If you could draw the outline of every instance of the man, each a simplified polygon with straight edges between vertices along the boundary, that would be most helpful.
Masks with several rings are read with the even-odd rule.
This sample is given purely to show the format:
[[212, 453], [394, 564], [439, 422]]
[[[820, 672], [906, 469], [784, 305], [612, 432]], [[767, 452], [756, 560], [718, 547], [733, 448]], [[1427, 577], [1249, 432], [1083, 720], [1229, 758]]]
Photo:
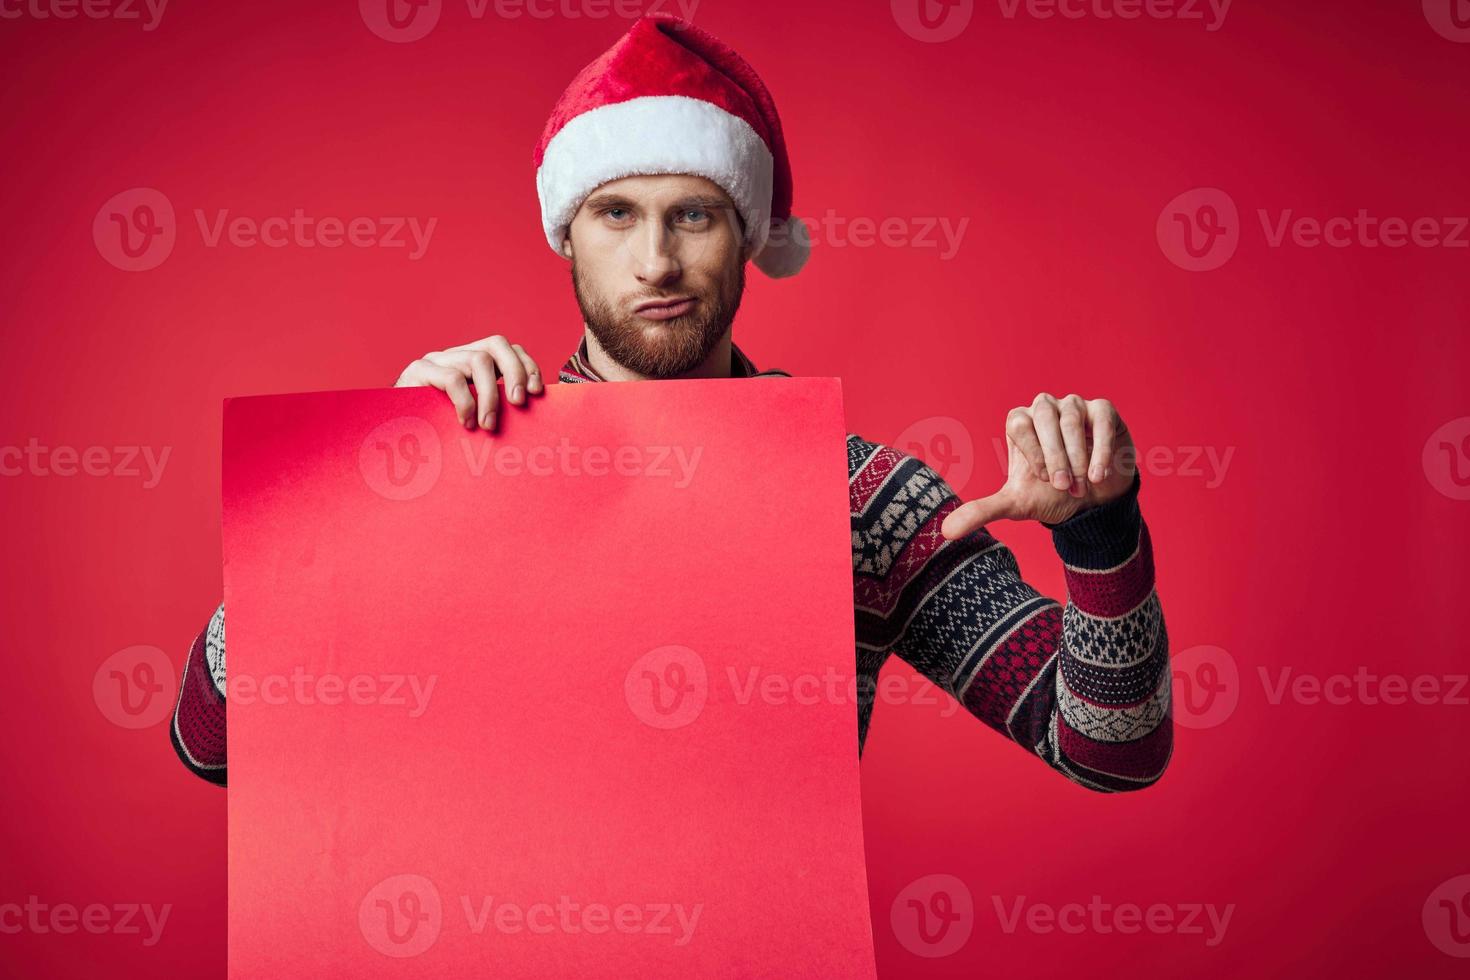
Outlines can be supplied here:
[[[871, 721], [877, 674], [891, 651], [984, 722], [1084, 788], [1107, 792], [1140, 789], [1158, 780], [1172, 755], [1171, 678], [1148, 529], [1141, 518], [1131, 436], [1110, 401], [1043, 394], [1007, 415], [1008, 478], [998, 493], [962, 505], [935, 471], [912, 456], [848, 434], [860, 755]], [[748, 261], [775, 278], [799, 272], [810, 245], [792, 214], [790, 170], [775, 104], [752, 68], [717, 39], [668, 15], [650, 15], [576, 77], [554, 110], [535, 156], [544, 230], [552, 247], [569, 261], [586, 332], [559, 375], [562, 383], [688, 378], [787, 376], [782, 370], [759, 371], [731, 339]], [[399, 377], [398, 385], [431, 385], [446, 392], [465, 427], [493, 432], [501, 409], [499, 379], [509, 402], [524, 409], [544, 389], [540, 369], [524, 348], [498, 335], [415, 359]], [[226, 778], [224, 612], [222, 603], [190, 651], [170, 732], [174, 747], [191, 770], [222, 785]], [[983, 527], [996, 519], [1039, 520], [1051, 529], [1070, 595], [1064, 608], [1023, 581], [1012, 553]]]

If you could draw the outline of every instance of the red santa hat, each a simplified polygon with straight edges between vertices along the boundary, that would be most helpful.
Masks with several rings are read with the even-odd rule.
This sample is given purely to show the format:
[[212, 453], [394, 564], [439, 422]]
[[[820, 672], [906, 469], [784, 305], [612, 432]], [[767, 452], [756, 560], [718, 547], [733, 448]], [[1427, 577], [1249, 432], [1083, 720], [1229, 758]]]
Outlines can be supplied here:
[[725, 190], [742, 216], [756, 266], [773, 278], [795, 275], [805, 263], [811, 249], [808, 229], [791, 214], [792, 183], [784, 136], [773, 99], [754, 69], [733, 49], [706, 32], [664, 11], [642, 16], [618, 42], [578, 74], [554, 108], [535, 151], [536, 177], [544, 230], [549, 244], [559, 255], [571, 221], [584, 199], [601, 184], [627, 176], [645, 174], [689, 174], [705, 177]]

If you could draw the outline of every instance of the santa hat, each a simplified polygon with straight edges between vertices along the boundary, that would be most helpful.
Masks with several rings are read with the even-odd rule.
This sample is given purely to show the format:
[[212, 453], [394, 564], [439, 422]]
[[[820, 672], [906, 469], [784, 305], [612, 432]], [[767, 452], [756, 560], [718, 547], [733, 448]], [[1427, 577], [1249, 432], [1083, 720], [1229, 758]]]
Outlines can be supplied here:
[[544, 231], [551, 247], [559, 254], [572, 219], [584, 199], [601, 184], [627, 176], [645, 174], [689, 174], [705, 177], [724, 189], [740, 212], [756, 266], [770, 277], [792, 276], [802, 268], [811, 249], [807, 228], [791, 214], [792, 182], [785, 143], [774, 100], [753, 68], [734, 50], [708, 33], [664, 11], [641, 17], [617, 43], [579, 73], [555, 106], [536, 149], [537, 185]]

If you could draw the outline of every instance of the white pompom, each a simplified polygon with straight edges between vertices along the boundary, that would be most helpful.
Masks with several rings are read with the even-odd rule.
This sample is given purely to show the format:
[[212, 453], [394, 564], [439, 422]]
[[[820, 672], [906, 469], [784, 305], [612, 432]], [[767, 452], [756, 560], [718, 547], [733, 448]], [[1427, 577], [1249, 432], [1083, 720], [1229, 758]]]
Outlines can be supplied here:
[[793, 215], [784, 222], [772, 222], [770, 236], [760, 252], [753, 259], [755, 265], [770, 278], [784, 278], [794, 275], [804, 267], [810, 255], [811, 239], [810, 230], [801, 219]]

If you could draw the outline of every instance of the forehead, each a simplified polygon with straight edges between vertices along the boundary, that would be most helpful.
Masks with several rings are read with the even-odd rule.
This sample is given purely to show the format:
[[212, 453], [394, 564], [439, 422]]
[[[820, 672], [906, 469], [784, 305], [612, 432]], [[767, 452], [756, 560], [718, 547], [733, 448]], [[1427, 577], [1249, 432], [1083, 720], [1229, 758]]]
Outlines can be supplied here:
[[727, 204], [734, 204], [726, 193], [717, 183], [701, 176], [684, 174], [668, 174], [664, 175], [635, 175], [621, 178], [604, 183], [588, 194], [586, 200], [591, 202], [594, 198], [615, 196], [646, 205], [655, 206], [691, 196], [717, 200]]

